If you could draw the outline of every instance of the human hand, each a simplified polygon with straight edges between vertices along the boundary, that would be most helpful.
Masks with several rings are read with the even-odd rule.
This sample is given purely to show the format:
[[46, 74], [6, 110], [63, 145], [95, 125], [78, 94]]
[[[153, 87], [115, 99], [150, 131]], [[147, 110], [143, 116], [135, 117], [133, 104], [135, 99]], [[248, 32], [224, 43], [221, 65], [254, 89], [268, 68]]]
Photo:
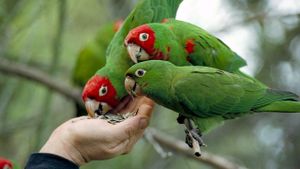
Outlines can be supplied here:
[[102, 160], [112, 158], [118, 155], [125, 154], [129, 152], [137, 141], [143, 134], [144, 130], [148, 125], [151, 116], [154, 103], [153, 101], [145, 97], [137, 97], [125, 108], [124, 108], [122, 112], [127, 111], [137, 111], [137, 115], [114, 125], [110, 124], [106, 121], [101, 119], [91, 119], [85, 116], [74, 118], [64, 123], [55, 130], [39, 152], [55, 154], [63, 157], [71, 161], [80, 166], [92, 160]]

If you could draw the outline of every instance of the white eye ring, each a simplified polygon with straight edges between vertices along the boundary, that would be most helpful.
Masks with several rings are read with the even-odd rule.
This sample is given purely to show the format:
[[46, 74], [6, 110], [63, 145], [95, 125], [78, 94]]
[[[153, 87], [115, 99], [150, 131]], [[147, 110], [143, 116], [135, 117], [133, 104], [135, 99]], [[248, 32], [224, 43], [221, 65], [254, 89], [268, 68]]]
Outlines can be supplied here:
[[137, 77], [141, 77], [145, 75], [146, 71], [142, 69], [137, 69], [139, 70], [136, 70], [135, 74]]
[[139, 40], [142, 41], [147, 41], [149, 37], [149, 34], [147, 33], [141, 33], [139, 36]]
[[108, 91], [107, 86], [104, 85], [100, 87], [99, 92], [99, 96], [103, 96], [107, 94]]

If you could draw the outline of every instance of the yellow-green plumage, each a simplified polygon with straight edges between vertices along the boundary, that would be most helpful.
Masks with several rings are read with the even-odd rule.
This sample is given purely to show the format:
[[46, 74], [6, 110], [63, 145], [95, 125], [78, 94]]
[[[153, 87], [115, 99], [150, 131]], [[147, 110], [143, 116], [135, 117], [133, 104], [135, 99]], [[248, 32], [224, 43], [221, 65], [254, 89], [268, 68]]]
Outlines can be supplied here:
[[[207, 130], [211, 127], [227, 119], [231, 119], [243, 115], [258, 112], [300, 112], [300, 103], [297, 101], [298, 97], [295, 93], [273, 90], [263, 85], [256, 80], [252, 80], [236, 74], [230, 73], [216, 68], [197, 66], [177, 66], [165, 61], [146, 61], [132, 66], [127, 72], [142, 89], [142, 92], [147, 96], [153, 99], [158, 103], [179, 113], [193, 120], [199, 128], [203, 131]], [[146, 71], [145, 75], [141, 77], [136, 76], [135, 73], [137, 69], [142, 69]]]

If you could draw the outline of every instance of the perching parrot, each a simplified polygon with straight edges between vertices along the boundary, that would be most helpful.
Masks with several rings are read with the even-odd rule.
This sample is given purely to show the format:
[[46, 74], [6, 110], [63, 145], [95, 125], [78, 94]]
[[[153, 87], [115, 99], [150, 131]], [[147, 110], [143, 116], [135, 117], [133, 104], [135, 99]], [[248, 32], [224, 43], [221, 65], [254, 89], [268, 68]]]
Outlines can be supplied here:
[[[227, 72], [216, 68], [199, 66], [176, 66], [170, 62], [157, 60], [152, 60], [139, 63], [129, 68], [126, 74], [125, 86], [127, 91], [133, 96], [140, 95], [144, 95], [152, 99], [159, 104], [177, 112], [185, 119], [191, 119], [201, 132], [206, 131], [228, 119], [232, 119], [247, 114], [263, 112], [300, 112], [300, 106], [299, 97], [295, 94], [290, 92], [275, 90], [269, 88], [259, 82], [240, 75]], [[200, 146], [203, 144], [198, 130], [191, 126], [189, 131], [194, 138], [199, 142]]]
[[[123, 20], [119, 20], [113, 23], [108, 23], [102, 26], [101, 27], [98, 32], [95, 39], [94, 39], [90, 42], [79, 52], [73, 71], [72, 79], [75, 85], [80, 87], [83, 88], [85, 84], [89, 79], [97, 70], [105, 65], [106, 57], [106, 50], [115, 33], [118, 31], [121, 26]], [[81, 116], [86, 114], [86, 112], [80, 105], [76, 104], [76, 117]]]
[[233, 72], [244, 76], [251, 79], [251, 77], [241, 72], [239, 69], [246, 65], [246, 61], [228, 47], [224, 42], [197, 26], [186, 22], [173, 19], [164, 19], [163, 23], [148, 23], [135, 28], [131, 30], [123, 42], [127, 48], [130, 57], [135, 63], [147, 60], [167, 60], [176, 65], [196, 65], [213, 67], [230, 72]]
[[175, 17], [176, 12], [179, 5], [182, 0], [141, 0], [135, 8], [129, 15], [118, 32], [116, 34], [110, 44], [107, 51], [106, 56], [106, 63], [104, 67], [97, 71], [93, 77], [86, 84], [82, 93], [82, 98], [86, 106], [89, 116], [93, 117], [97, 114], [103, 114], [116, 107], [122, 100], [122, 103], [127, 102], [131, 97], [125, 97], [127, 93], [124, 87], [124, 75], [126, 71], [130, 66], [134, 64], [130, 59], [126, 50], [123, 43], [126, 36], [130, 30], [138, 26], [146, 23], [155, 22], [161, 22], [164, 18]]

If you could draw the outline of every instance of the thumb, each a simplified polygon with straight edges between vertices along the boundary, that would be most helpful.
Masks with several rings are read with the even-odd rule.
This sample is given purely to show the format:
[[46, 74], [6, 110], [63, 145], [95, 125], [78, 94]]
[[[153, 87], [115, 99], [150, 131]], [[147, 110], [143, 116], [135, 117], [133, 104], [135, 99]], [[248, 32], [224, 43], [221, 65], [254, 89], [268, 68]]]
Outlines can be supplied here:
[[148, 126], [153, 108], [153, 104], [142, 104], [139, 109], [137, 115], [126, 120], [113, 126], [112, 125], [114, 133], [118, 136], [118, 138], [121, 142], [118, 147], [121, 151], [122, 149], [121, 154], [125, 154], [129, 152], [132, 148], [134, 144], [138, 141], [139, 138], [141, 138], [146, 127]]
[[[153, 106], [153, 105], [146, 104], [142, 104], [139, 108], [136, 116], [132, 117], [127, 119], [122, 122], [115, 125], [112, 127], [115, 127], [115, 131], [121, 132], [118, 134], [122, 135], [127, 138], [133, 135], [140, 133], [142, 133], [144, 129], [148, 126], [152, 114]], [[125, 131], [127, 132], [124, 132]]]

